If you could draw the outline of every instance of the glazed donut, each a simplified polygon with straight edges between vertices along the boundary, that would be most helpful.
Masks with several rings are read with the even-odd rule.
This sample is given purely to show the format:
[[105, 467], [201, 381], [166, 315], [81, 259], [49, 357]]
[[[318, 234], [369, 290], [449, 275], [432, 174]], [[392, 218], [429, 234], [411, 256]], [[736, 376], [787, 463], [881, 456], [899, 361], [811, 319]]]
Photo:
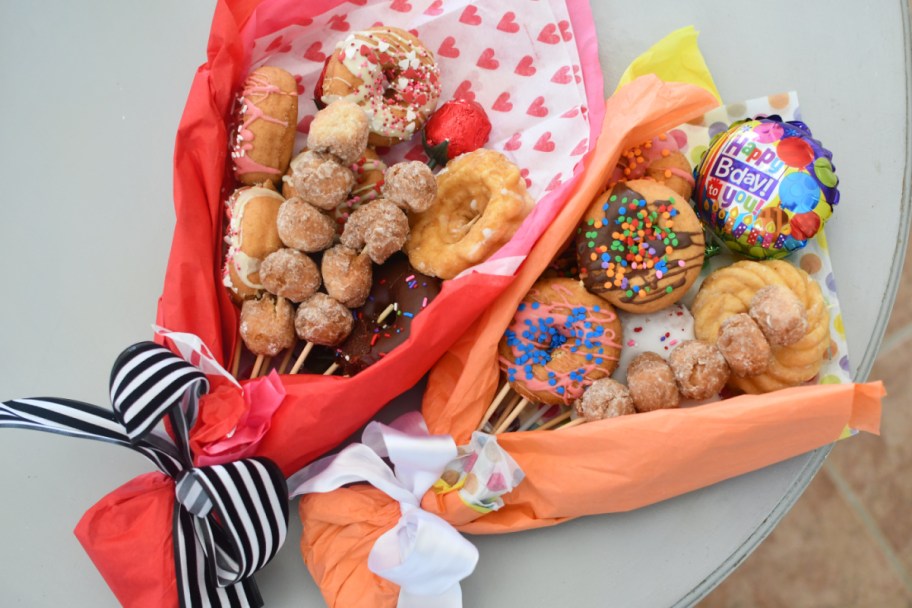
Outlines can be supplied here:
[[298, 106], [297, 101], [297, 86], [293, 76], [281, 68], [270, 66], [263, 66], [250, 73], [246, 80], [239, 101], [236, 133], [231, 146], [231, 153], [235, 177], [244, 185], [254, 185], [269, 181], [277, 185], [290, 163], [296, 131]]
[[323, 103], [330, 104], [338, 99], [346, 99], [360, 105], [370, 121], [369, 145], [387, 147], [411, 138], [424, 124], [436, 108], [441, 90], [439, 70], [433, 54], [413, 34], [397, 28], [380, 26], [353, 33], [337, 45], [325, 68], [321, 99]]
[[617, 184], [609, 191], [597, 197], [582, 219], [577, 231], [577, 251], [581, 279], [588, 290], [623, 310], [638, 313], [654, 312], [670, 305], [682, 298], [700, 274], [705, 254], [705, 241], [701, 223], [686, 200], [669, 188], [651, 181], [639, 180]]
[[767, 370], [760, 374], [748, 377], [731, 376], [728, 382], [729, 388], [748, 393], [764, 393], [804, 383], [814, 378], [819, 371], [830, 345], [829, 312], [818, 284], [802, 270], [784, 261], [772, 260], [763, 262], [743, 261], [716, 270], [704, 280], [691, 308], [695, 321], [695, 334], [697, 338], [713, 343], [718, 340], [722, 323], [736, 314], [748, 312], [755, 295], [766, 285], [780, 285], [790, 290], [806, 311], [807, 329], [799, 340], [789, 345], [771, 344], [771, 355]]
[[498, 347], [500, 364], [514, 390], [531, 401], [554, 405], [569, 405], [582, 396], [584, 391], [593, 381], [610, 375], [616, 367], [620, 351], [621, 328], [619, 320], [612, 307], [596, 296], [589, 293], [574, 279], [541, 279], [534, 284], [519, 306]]
[[444, 279], [452, 279], [464, 270], [485, 260], [510, 239], [535, 204], [527, 192], [519, 168], [497, 151], [480, 149], [455, 158], [447, 164], [446, 170], [437, 174], [437, 197], [427, 212], [410, 215], [411, 234], [405, 246], [411, 264], [421, 272]]
[[235, 191], [226, 203], [229, 223], [225, 240], [228, 245], [224, 269], [222, 274], [223, 282], [235, 299], [242, 300], [255, 297], [263, 291], [263, 285], [259, 275], [260, 264], [265, 257], [283, 246], [277, 230], [277, 219], [283, 200], [282, 196], [270, 188], [262, 187], [245, 187]]
[[669, 134], [663, 134], [625, 151], [611, 175], [606, 189], [611, 190], [618, 182], [645, 179], [659, 182], [675, 191], [685, 199], [690, 199], [695, 183], [690, 163], [681, 152], [677, 139]]

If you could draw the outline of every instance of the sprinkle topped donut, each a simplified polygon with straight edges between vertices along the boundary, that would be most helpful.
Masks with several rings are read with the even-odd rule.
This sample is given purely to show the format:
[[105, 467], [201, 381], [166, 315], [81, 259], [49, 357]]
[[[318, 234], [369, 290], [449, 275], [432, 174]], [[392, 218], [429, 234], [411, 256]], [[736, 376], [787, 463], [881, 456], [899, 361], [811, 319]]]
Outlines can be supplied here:
[[705, 243], [701, 225], [690, 205], [673, 191], [660, 184], [643, 180], [620, 183], [595, 200], [582, 220], [577, 233], [577, 254], [580, 267], [580, 277], [588, 290], [624, 310], [639, 313], [655, 312], [678, 301], [698, 277], [704, 259]]
[[338, 44], [328, 62], [323, 80], [321, 102], [329, 104], [337, 99], [347, 99], [361, 106], [369, 118], [370, 128], [369, 144], [375, 146], [390, 146], [411, 138], [424, 124], [437, 107], [441, 89], [439, 69], [433, 54], [413, 34], [394, 27], [376, 27], [353, 33]]
[[[631, 148], [623, 153], [608, 182], [607, 189], [611, 189], [619, 182], [646, 179], [656, 181], [669, 187], [686, 199], [690, 199], [695, 183], [691, 166], [681, 151], [682, 145], [673, 134], [661, 134], [656, 137]], [[679, 130], [676, 135], [684, 135]]]
[[620, 322], [612, 307], [583, 289], [579, 282], [572, 279], [556, 278], [539, 280], [519, 305], [511, 323], [499, 345], [500, 361], [510, 383], [516, 392], [533, 401], [555, 405], [569, 405], [579, 398], [593, 381], [610, 375], [617, 365], [620, 350], [621, 331]]

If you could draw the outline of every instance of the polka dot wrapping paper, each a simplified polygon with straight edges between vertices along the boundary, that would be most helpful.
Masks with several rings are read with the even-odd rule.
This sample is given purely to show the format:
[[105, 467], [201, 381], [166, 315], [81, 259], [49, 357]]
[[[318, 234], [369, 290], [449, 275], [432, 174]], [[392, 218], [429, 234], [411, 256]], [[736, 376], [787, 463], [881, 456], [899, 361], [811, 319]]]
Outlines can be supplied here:
[[[807, 272], [820, 286], [829, 310], [831, 343], [827, 358], [819, 374], [808, 384], [833, 384], [848, 383], [852, 381], [845, 334], [833, 269], [829, 255], [825, 232], [822, 228], [813, 239], [809, 240], [806, 246], [784, 259]], [[721, 106], [699, 118], [670, 130], [669, 135], [677, 140], [681, 150], [693, 167], [698, 165], [712, 137], [726, 130], [734, 122], [743, 119], [776, 114], [785, 121], [802, 119], [797, 92], [792, 91]], [[722, 246], [722, 253], [709, 259], [694, 287], [683, 301], [689, 305], [698, 290], [700, 284], [713, 270], [733, 263], [736, 257]], [[838, 170], [838, 153], [834, 160]], [[838, 208], [833, 214], [838, 218]]]

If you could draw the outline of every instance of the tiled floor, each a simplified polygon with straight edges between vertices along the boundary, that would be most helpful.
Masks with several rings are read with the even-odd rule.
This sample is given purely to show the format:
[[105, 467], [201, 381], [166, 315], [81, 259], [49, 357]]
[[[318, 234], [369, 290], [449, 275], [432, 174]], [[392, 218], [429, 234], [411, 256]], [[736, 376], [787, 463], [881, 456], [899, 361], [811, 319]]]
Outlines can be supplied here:
[[698, 608], [887, 608], [912, 607], [912, 396], [912, 374], [908, 373], [912, 356], [912, 247], [907, 251], [902, 280], [888, 329], [870, 378], [883, 380], [890, 395], [884, 401], [880, 437], [862, 434], [838, 444], [804, 495], [757, 550], [725, 581], [700, 604]]

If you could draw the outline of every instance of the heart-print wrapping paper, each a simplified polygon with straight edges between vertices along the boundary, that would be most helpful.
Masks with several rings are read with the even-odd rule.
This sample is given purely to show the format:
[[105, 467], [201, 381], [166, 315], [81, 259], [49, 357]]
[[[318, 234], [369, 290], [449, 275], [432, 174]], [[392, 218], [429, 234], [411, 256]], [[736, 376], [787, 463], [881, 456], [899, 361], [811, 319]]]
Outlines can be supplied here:
[[[296, 76], [299, 86], [298, 148], [305, 144], [308, 125], [316, 108], [311, 99], [316, 79], [334, 45], [356, 30], [380, 23], [415, 31], [439, 59], [444, 102], [452, 97], [472, 97], [487, 109], [493, 126], [489, 147], [502, 151], [523, 169], [537, 205], [509, 243], [493, 258], [443, 285], [440, 295], [413, 320], [410, 337], [376, 364], [351, 378], [303, 374], [281, 376], [287, 394], [257, 452], [272, 459], [288, 474], [332, 448], [369, 420], [384, 404], [416, 383], [445, 351], [512, 281], [516, 268], [566, 202], [578, 194], [578, 184], [604, 115], [603, 88], [593, 23], [588, 4], [582, 0], [546, 0], [531, 2], [404, 0], [367, 1], [221, 0], [217, 5], [208, 46], [208, 61], [197, 72], [178, 133], [175, 150], [175, 189], [176, 227], [156, 323], [170, 330], [198, 335], [223, 363], [236, 344], [239, 312], [220, 282], [225, 201], [235, 187], [227, 158], [235, 98], [248, 71], [265, 63], [280, 66]], [[385, 153], [387, 160], [423, 157], [418, 137]]]

